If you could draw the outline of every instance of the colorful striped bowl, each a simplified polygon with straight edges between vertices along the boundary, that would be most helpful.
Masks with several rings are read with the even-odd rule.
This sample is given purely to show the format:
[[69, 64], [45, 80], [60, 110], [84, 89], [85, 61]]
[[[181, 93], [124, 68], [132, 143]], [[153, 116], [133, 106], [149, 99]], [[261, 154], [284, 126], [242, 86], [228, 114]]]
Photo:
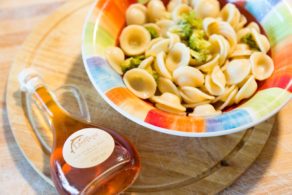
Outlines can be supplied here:
[[94, 5], [91, 10], [84, 26], [82, 45], [82, 54], [85, 67], [91, 81], [96, 89], [108, 104], [124, 116], [140, 125], [144, 126], [152, 130], [174, 135], [193, 137], [204, 137], [215, 136], [233, 133], [249, 128], [267, 119], [276, 113], [291, 99], [292, 85], [292, 4], [290, 0], [229, 0], [229, 2], [234, 3], [248, 11], [261, 24], [269, 38], [272, 46], [271, 52], [275, 65], [275, 71], [271, 78], [262, 83], [258, 91], [251, 99], [231, 110], [225, 112], [222, 115], [207, 119], [179, 116], [161, 111], [157, 109], [150, 104], [134, 96], [125, 86], [120, 75], [119, 75], [109, 66], [104, 57], [105, 48], [116, 44], [121, 30], [125, 24], [125, 12], [128, 6], [137, 1], [131, 0], [98, 0]]

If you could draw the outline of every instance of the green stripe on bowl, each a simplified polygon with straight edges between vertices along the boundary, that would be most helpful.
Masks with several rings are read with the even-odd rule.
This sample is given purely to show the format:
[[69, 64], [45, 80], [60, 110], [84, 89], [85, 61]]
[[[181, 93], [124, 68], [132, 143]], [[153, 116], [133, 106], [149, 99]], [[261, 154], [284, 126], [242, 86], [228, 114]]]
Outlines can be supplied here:
[[245, 103], [241, 106], [239, 108], [245, 109], [249, 111], [251, 115], [255, 117], [258, 119], [271, 115], [273, 111], [280, 107], [285, 103], [291, 98], [291, 93], [290, 93], [286, 90], [279, 88], [270, 88], [257, 92], [257, 93], [254, 97], [247, 102]]
[[266, 16], [262, 21], [261, 23], [264, 27], [264, 28], [267, 33], [271, 43], [271, 46], [273, 46], [277, 43], [278, 43], [286, 37], [292, 34], [292, 27], [291, 29], [292, 23], [292, 14], [291, 10], [292, 8], [292, 4], [284, 1], [280, 3], [268, 14]]
[[112, 35], [100, 26], [97, 26], [96, 29], [94, 23], [88, 22], [85, 28], [85, 34], [84, 38], [83, 43], [85, 47], [85, 55], [90, 56], [88, 55], [99, 54], [103, 54], [105, 49], [110, 46], [113, 46], [115, 43], [115, 39], [111, 36]]

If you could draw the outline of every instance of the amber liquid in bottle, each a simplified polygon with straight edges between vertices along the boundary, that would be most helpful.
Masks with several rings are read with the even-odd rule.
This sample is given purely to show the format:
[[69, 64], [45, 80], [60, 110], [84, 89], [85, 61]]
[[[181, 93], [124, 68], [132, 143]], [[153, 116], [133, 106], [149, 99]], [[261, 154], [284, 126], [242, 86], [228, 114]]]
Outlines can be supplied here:
[[[129, 141], [114, 131], [102, 128], [86, 122], [83, 122], [71, 116], [59, 106], [45, 86], [39, 86], [32, 94], [37, 103], [49, 116], [50, 123], [54, 136], [54, 141], [50, 158], [51, 176], [56, 188], [60, 194], [117, 194], [125, 190], [136, 178], [140, 169], [140, 163], [137, 152]], [[114, 140], [113, 151], [107, 159], [100, 163], [94, 166], [86, 168], [77, 168], [73, 166], [64, 159], [64, 144], [70, 135], [87, 128], [101, 129], [111, 136]]]

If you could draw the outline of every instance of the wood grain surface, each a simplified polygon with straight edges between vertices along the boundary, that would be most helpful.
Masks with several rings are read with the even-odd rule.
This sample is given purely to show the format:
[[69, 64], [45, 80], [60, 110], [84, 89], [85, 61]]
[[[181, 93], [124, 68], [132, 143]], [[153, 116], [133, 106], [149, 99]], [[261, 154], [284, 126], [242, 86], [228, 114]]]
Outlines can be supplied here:
[[[29, 0], [21, 3], [17, 1], [1, 1], [0, 6], [0, 26], [6, 30], [1, 30], [0, 35], [0, 59], [3, 82], [0, 83], [2, 119], [0, 119], [1, 126], [0, 147], [0, 165], [1, 169], [0, 180], [0, 190], [1, 194], [55, 194], [54, 190], [32, 170], [17, 147], [8, 124], [8, 120], [5, 105], [6, 101], [4, 97], [5, 90], [4, 89], [11, 61], [14, 57], [19, 46], [35, 24], [46, 15], [63, 3], [62, 1], [43, 1]], [[248, 193], [255, 194], [264, 194], [268, 193], [275, 194], [287, 194], [291, 191], [292, 177], [292, 164], [291, 143], [289, 142], [292, 130], [289, 126], [289, 116], [291, 119], [291, 102], [277, 116], [277, 121], [272, 132], [272, 136], [269, 140], [263, 152], [251, 168], [234, 184], [229, 188], [222, 192], [222, 194], [244, 194]], [[77, 71], [85, 72], [82, 68], [75, 70], [66, 70], [66, 67], [57, 71], [52, 66], [48, 72], [46, 63], [59, 64], [62, 68], [62, 63], [67, 63], [71, 60], [70, 56], [73, 51], [69, 51], [69, 58], [52, 59], [48, 62], [32, 64], [38, 66], [40, 71], [45, 75], [46, 81], [53, 75], [57, 75], [58, 79], [65, 73], [72, 72], [66, 82], [84, 85], [88, 85], [88, 80], [82, 77], [81, 82], [76, 82], [79, 78], [73, 73]], [[235, 144], [238, 137], [242, 137], [243, 133], [229, 137], [231, 144], [225, 146], [225, 153]], [[38, 58], [39, 62], [44, 56], [48, 56], [59, 50], [57, 49], [46, 52], [40, 52]], [[55, 88], [64, 83], [62, 79], [58, 80], [54, 81], [50, 81], [50, 85]], [[63, 31], [59, 31], [50, 37], [49, 41], [59, 38], [58, 33], [66, 33]], [[225, 171], [219, 174], [227, 177], [233, 173], [227, 168]], [[60, 43], [57, 48], [62, 48], [67, 45], [61, 45], [67, 41], [54, 40]], [[213, 143], [209, 140], [204, 143], [205, 145], [212, 144], [214, 149], [218, 143]], [[73, 60], [79, 65], [82, 64], [80, 57]], [[162, 142], [159, 137], [151, 143], [156, 144]], [[213, 157], [220, 159], [220, 155], [213, 151]], [[260, 142], [266, 140], [256, 139], [256, 136], [254, 142]], [[250, 153], [254, 152], [255, 148], [250, 147]], [[269, 126], [262, 125], [262, 129], [269, 128]], [[175, 163], [169, 167], [176, 169]], [[229, 178], [222, 178], [222, 184], [226, 180]], [[197, 188], [203, 187], [207, 186], [198, 185]], [[141, 149], [146, 150], [150, 148], [145, 147]], [[14, 97], [10, 97], [17, 99], [17, 93]], [[13, 120], [18, 120], [17, 115]], [[171, 145], [173, 141], [168, 143], [164, 143]], [[60, 59], [65, 60], [60, 63]], [[187, 191], [189, 195], [192, 191]], [[106, 123], [106, 117], [103, 121]], [[214, 183], [209, 184], [214, 186]], [[106, 107], [104, 109], [111, 109]]]

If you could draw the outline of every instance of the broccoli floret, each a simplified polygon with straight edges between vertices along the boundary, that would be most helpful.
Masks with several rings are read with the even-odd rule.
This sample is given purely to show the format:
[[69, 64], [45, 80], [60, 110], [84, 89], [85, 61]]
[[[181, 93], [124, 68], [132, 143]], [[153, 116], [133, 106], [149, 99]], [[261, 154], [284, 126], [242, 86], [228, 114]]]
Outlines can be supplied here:
[[159, 76], [159, 75], [156, 71], [153, 71], [152, 75], [157, 83]]
[[151, 40], [152, 39], [159, 37], [157, 30], [153, 27], [149, 26], [147, 26], [145, 27], [148, 32], [149, 32], [151, 36]]
[[172, 32], [177, 34], [184, 40], [188, 40], [188, 39], [190, 36], [192, 32], [192, 26], [188, 23], [184, 21], [179, 21], [175, 27], [173, 28]]
[[195, 13], [192, 11], [186, 14], [183, 14], [181, 18], [177, 23], [176, 27], [174, 28], [173, 32], [177, 34], [184, 40], [188, 41], [193, 32], [194, 29], [202, 29], [202, 20], [195, 17]]
[[249, 45], [250, 48], [253, 49], [260, 51], [260, 50], [251, 33], [249, 33], [247, 34], [241, 38], [241, 42], [246, 43], [248, 45]]
[[210, 54], [206, 52], [198, 52], [191, 49], [190, 51], [191, 57], [195, 59], [198, 64], [202, 64], [205, 63], [210, 60]]
[[192, 28], [197, 29], [202, 29], [203, 23], [202, 25], [202, 20], [198, 18], [196, 18], [195, 13], [194, 11], [190, 11], [189, 13], [185, 14], [182, 15], [182, 21], [186, 21], [185, 22], [190, 24]]
[[158, 77], [159, 79], [159, 74], [154, 70], [150, 67], [152, 66], [148, 66], [145, 70], [151, 74], [157, 83]]
[[121, 65], [122, 70], [124, 73], [128, 71], [129, 70], [134, 69], [132, 68], [137, 68], [140, 64], [145, 58], [145, 56], [144, 55], [140, 55], [140, 56], [131, 57], [123, 61]]
[[190, 48], [198, 52], [209, 53], [210, 48], [211, 44], [206, 40], [205, 39], [205, 34], [203, 30], [195, 30], [190, 37], [188, 43]]

